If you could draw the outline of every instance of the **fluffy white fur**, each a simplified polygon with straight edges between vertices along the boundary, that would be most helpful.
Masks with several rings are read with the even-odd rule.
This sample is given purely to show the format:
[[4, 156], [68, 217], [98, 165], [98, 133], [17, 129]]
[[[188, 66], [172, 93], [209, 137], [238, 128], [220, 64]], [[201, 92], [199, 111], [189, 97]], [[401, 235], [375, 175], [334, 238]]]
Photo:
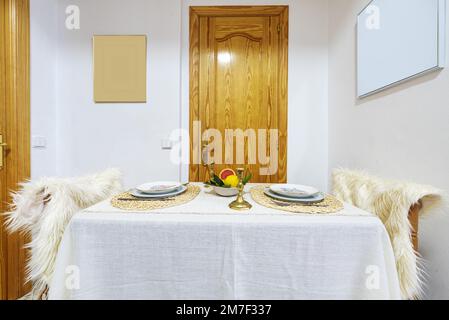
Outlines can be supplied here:
[[74, 214], [121, 191], [122, 187], [121, 180], [121, 173], [115, 169], [111, 169], [99, 174], [78, 178], [44, 178], [38, 181], [23, 183], [19, 191], [13, 194], [13, 202], [11, 212], [7, 213], [7, 225], [10, 232], [20, 231], [31, 234], [32, 241], [28, 246], [31, 250], [31, 257], [27, 264], [27, 280], [31, 282], [33, 287], [32, 298], [36, 299], [43, 293], [50, 283], [54, 269], [54, 265], [60, 243], [66, 226]]
[[443, 192], [430, 186], [381, 179], [360, 171], [352, 171], [344, 169], [338, 169], [333, 171], [333, 186], [334, 194], [341, 200], [375, 214], [382, 220], [390, 236], [396, 260], [396, 264], [399, 277], [402, 295], [404, 299], [416, 299], [422, 295], [423, 281], [423, 271], [420, 265], [419, 255], [414, 251], [411, 236], [412, 232], [408, 217], [409, 211], [411, 207], [421, 201], [423, 205], [421, 215], [425, 215], [437, 207], [445, 207], [444, 202]]

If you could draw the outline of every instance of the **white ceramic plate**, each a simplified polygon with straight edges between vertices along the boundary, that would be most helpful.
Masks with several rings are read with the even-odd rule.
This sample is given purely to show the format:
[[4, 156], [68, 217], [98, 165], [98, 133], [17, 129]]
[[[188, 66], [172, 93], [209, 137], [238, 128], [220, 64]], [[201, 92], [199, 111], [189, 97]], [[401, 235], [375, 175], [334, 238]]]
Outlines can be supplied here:
[[315, 188], [307, 186], [290, 184], [276, 184], [278, 185], [274, 185], [270, 186], [270, 190], [274, 193], [284, 196], [295, 198], [307, 198], [312, 197], [318, 194], [319, 194], [319, 190]]
[[167, 198], [179, 195], [183, 193], [187, 190], [186, 186], [181, 185], [181, 187], [171, 192], [160, 194], [150, 194], [144, 193], [136, 189], [130, 190], [130, 194], [135, 197], [145, 199], [160, 199]]
[[297, 203], [310, 204], [314, 204], [322, 202], [325, 198], [324, 194], [320, 193], [308, 198], [296, 198], [288, 197], [277, 194], [273, 192], [268, 188], [264, 191], [267, 196], [276, 200], [291, 202]]
[[173, 192], [181, 187], [183, 185], [179, 182], [167, 181], [158, 181], [156, 182], [146, 183], [135, 188], [140, 192], [143, 193], [156, 195], [157, 194], [163, 194], [171, 192]]

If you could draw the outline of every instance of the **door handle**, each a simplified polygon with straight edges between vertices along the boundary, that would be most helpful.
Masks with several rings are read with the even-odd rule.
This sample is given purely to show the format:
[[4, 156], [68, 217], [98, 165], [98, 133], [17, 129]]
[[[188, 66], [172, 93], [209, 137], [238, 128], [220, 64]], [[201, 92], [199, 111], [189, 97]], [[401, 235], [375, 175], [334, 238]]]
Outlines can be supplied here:
[[7, 147], [7, 144], [3, 142], [3, 135], [0, 134], [0, 169], [2, 169], [4, 164], [4, 148]]

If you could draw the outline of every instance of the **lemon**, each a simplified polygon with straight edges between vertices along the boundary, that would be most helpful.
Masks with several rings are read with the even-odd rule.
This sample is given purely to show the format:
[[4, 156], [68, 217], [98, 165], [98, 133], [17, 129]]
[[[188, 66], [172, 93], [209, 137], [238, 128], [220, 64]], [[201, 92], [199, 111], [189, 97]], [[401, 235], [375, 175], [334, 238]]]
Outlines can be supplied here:
[[239, 180], [237, 176], [235, 175], [229, 175], [224, 181], [225, 185], [234, 188], [238, 186]]

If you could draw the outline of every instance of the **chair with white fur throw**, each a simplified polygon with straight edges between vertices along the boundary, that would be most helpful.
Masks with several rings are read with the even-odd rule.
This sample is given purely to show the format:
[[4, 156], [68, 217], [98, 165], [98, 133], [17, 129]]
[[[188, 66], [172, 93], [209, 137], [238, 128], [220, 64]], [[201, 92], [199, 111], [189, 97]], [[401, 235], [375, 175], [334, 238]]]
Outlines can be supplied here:
[[7, 223], [8, 231], [13, 232], [19, 231], [31, 234], [31, 241], [27, 246], [30, 250], [31, 256], [26, 267], [27, 279], [32, 285], [32, 293], [25, 298], [34, 300], [45, 299], [51, 280], [58, 249], [66, 226], [70, 221], [73, 215], [79, 211], [122, 191], [121, 174], [117, 169], [110, 169], [99, 174], [78, 178], [44, 178], [34, 182], [23, 183], [20, 190], [13, 194], [12, 212], [7, 213]]
[[430, 186], [420, 185], [415, 184], [381, 179], [360, 171], [352, 171], [344, 169], [336, 169], [333, 173], [333, 191], [336, 197], [343, 201], [375, 214], [382, 220], [390, 237], [395, 255], [402, 296], [405, 299], [419, 299], [422, 295], [423, 272], [418, 251], [418, 226], [419, 218], [437, 207], [443, 207], [443, 192]]

